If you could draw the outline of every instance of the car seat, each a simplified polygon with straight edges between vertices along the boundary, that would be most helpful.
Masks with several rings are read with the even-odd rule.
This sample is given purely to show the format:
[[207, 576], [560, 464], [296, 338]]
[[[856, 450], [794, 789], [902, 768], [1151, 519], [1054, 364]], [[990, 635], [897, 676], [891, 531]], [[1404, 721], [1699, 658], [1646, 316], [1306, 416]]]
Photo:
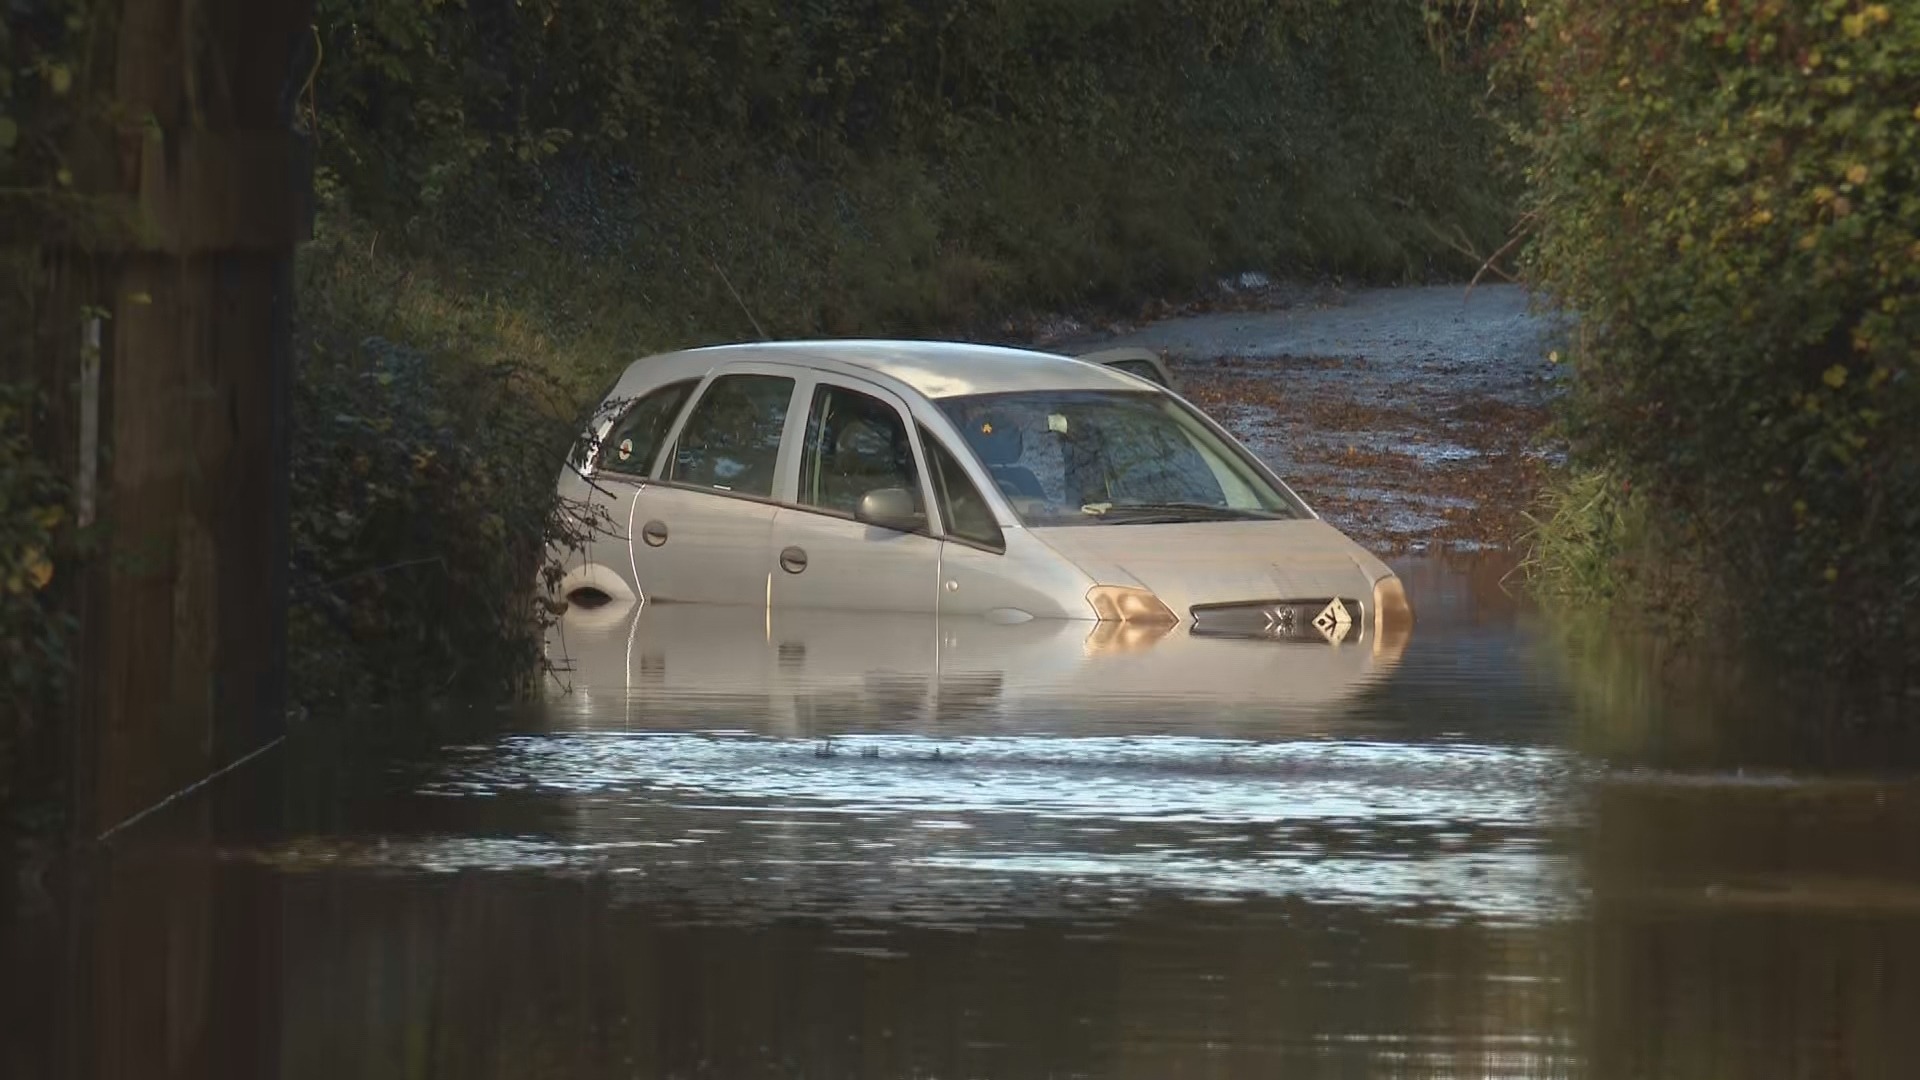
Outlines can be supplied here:
[[969, 425], [965, 435], [969, 443], [986, 466], [1003, 494], [1041, 499], [1046, 497], [1045, 489], [1031, 470], [1018, 464], [1024, 452], [1024, 437], [1021, 428], [1011, 422], [999, 425], [985, 422], [977, 426]]

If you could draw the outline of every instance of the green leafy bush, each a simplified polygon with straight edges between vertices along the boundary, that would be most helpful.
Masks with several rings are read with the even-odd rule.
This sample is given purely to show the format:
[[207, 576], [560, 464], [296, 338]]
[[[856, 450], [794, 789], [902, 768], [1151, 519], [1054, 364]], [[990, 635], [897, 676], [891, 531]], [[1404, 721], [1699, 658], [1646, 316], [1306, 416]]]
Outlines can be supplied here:
[[1581, 316], [1573, 432], [1576, 454], [1632, 484], [1660, 521], [1656, 534], [1712, 568], [1738, 625], [1774, 648], [1882, 682], [1913, 679], [1906, 661], [1920, 653], [1920, 280], [1920, 12], [1909, 5], [1771, 0], [1626, 0], [1605, 4], [1544, 0], [1526, 5], [1521, 46], [1538, 122], [1528, 132], [1535, 277]]
[[326, 238], [302, 258], [303, 312], [299, 331], [292, 448], [290, 648], [294, 699], [307, 705], [412, 697], [495, 698], [520, 691], [537, 671], [543, 618], [534, 593], [547, 544], [569, 540], [567, 518], [554, 500], [554, 478], [572, 430], [569, 396], [552, 376], [532, 365], [538, 355], [510, 355], [528, 340], [512, 331], [515, 324], [480, 306], [450, 307], [436, 293], [345, 252], [336, 238]]
[[724, 0], [595, 0], [423, 5], [406, 0], [320, 0], [324, 60], [312, 105], [327, 182], [354, 212], [423, 250], [459, 249], [482, 262], [530, 241], [593, 257], [606, 275], [663, 302], [685, 291], [724, 296], [709, 261], [721, 261], [750, 299], [804, 291], [807, 301], [766, 320], [795, 335], [846, 322], [924, 327], [955, 316], [1185, 287], [1218, 268], [1314, 269], [1392, 277], [1454, 272], [1469, 265], [1456, 241], [1489, 248], [1506, 230], [1507, 193], [1488, 167], [1499, 140], [1474, 107], [1479, 79], [1447, 69], [1430, 47], [1419, 0], [1101, 0], [982, 0], [940, 5], [897, 0], [832, 0], [799, 8]]

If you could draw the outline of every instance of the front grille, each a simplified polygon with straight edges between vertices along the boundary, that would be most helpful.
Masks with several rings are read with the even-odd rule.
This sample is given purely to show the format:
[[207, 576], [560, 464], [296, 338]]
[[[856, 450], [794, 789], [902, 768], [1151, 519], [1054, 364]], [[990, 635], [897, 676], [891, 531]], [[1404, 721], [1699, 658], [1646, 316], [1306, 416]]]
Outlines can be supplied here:
[[1192, 634], [1322, 643], [1342, 643], [1359, 639], [1362, 632], [1363, 610], [1358, 600], [1350, 598], [1325, 598], [1253, 601], [1197, 606], [1190, 609]]

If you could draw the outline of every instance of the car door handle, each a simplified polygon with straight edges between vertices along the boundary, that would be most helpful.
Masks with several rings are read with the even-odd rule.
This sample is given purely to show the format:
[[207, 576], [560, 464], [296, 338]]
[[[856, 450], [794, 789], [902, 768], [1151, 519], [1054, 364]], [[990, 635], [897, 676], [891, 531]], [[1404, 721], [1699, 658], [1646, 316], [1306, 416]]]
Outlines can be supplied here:
[[804, 550], [795, 546], [789, 546], [782, 550], [779, 556], [779, 563], [782, 569], [791, 574], [799, 574], [807, 568], [808, 562], [808, 556]]
[[665, 523], [657, 520], [651, 520], [644, 525], [641, 531], [642, 540], [649, 546], [659, 547], [665, 544], [668, 538], [668, 529]]

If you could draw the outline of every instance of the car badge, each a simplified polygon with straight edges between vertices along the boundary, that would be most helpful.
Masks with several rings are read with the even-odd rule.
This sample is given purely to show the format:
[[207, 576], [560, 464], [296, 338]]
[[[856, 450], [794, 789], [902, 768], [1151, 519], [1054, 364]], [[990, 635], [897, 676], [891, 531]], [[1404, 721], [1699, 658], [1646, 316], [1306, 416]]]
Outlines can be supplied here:
[[1330, 641], [1335, 641], [1345, 636], [1352, 623], [1352, 617], [1340, 599], [1335, 598], [1313, 620], [1314, 626]]
[[618, 450], [619, 456], [622, 461], [629, 459], [633, 452], [633, 444], [630, 438], [624, 439], [619, 443]]

